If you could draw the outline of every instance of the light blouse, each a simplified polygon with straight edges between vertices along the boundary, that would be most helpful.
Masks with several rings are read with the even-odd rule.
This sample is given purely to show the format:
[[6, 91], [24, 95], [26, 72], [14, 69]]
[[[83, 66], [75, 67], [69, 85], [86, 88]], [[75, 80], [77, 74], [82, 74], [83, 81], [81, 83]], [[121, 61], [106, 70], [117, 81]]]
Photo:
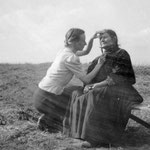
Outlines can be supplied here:
[[62, 93], [66, 85], [67, 85], [74, 75], [78, 78], [83, 78], [86, 74], [83, 70], [82, 65], [80, 62], [80, 61], [79, 57], [75, 55], [72, 51], [66, 48], [65, 49], [58, 53], [54, 61], [47, 71], [47, 72], [44, 78], [40, 81], [39, 86], [39, 88], [48, 92], [55, 93], [53, 94], [59, 95]]

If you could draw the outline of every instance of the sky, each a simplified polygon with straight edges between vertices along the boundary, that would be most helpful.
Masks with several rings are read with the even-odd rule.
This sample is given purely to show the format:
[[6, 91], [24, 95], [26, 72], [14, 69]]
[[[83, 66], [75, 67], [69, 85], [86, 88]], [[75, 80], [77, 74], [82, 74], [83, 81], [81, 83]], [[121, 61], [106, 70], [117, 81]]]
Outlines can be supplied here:
[[[64, 37], [66, 33], [69, 29], [73, 27], [77, 27], [85, 30], [86, 36], [86, 41], [88, 41], [93, 34], [97, 31], [107, 28], [112, 29], [117, 33], [120, 47], [128, 51], [131, 57], [132, 63], [137, 65], [146, 64], [150, 64], [150, 8], [150, 0], [81, 0], [0, 0], [0, 63], [37, 63], [52, 62], [54, 59], [58, 51], [62, 50], [64, 47]], [[94, 42], [93, 47], [91, 51], [88, 55], [81, 57], [81, 62], [89, 62], [101, 54], [98, 38]]]

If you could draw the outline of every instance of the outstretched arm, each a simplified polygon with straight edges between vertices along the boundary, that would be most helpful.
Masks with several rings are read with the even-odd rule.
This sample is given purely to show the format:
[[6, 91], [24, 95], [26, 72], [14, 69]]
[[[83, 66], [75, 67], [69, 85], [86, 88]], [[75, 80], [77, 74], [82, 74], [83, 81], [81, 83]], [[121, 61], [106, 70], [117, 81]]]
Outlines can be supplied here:
[[77, 51], [76, 54], [78, 56], [83, 56], [89, 54], [90, 50], [91, 51], [93, 44], [93, 40], [97, 38], [98, 38], [97, 33], [97, 31], [90, 39], [86, 47], [83, 51]]

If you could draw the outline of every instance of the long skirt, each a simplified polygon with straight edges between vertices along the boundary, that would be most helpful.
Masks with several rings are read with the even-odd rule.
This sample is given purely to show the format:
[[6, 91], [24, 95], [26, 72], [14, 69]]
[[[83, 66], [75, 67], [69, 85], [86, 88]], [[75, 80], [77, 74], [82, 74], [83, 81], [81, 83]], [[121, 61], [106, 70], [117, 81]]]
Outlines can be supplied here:
[[69, 108], [66, 114], [63, 122], [64, 128], [64, 133], [67, 134], [72, 137], [82, 139], [87, 141], [94, 145], [105, 143], [109, 143], [116, 144], [117, 142], [120, 138], [123, 133], [125, 128], [128, 121], [132, 106], [135, 104], [140, 103], [144, 100], [143, 99], [133, 87], [111, 86], [108, 86], [101, 88], [98, 90], [92, 90], [85, 94], [83, 94], [81, 90], [74, 91], [72, 95], [72, 99], [70, 103]]
[[36, 90], [33, 96], [34, 101], [34, 105], [37, 110], [44, 115], [44, 121], [45, 119], [47, 123], [50, 128], [55, 128], [61, 129], [63, 125], [64, 124], [62, 124], [65, 113], [70, 99], [70, 94], [71, 96], [72, 91], [80, 87], [76, 86], [73, 86], [65, 89], [63, 93], [61, 95], [57, 95], [43, 90], [39, 88]]

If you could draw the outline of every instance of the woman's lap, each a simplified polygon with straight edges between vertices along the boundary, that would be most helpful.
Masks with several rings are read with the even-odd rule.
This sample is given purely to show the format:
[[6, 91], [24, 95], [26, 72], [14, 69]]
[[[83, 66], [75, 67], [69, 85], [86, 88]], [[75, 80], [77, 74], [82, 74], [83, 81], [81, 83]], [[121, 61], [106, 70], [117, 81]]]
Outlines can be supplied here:
[[[84, 139], [90, 142], [95, 142], [100, 141], [102, 142], [115, 141], [115, 137], [117, 140], [117, 133], [119, 138], [122, 132], [123, 132], [125, 127], [128, 120], [128, 114], [130, 111], [130, 105], [134, 104], [133, 103], [132, 101], [127, 101], [130, 99], [126, 99], [127, 95], [124, 98], [123, 91], [119, 93], [117, 91], [117, 87], [113, 89], [107, 87], [105, 88], [101, 88], [101, 90], [92, 92], [92, 91], [86, 94], [82, 94], [82, 91], [77, 91], [73, 93], [72, 100], [70, 105], [70, 109], [66, 117], [64, 123], [64, 127], [66, 122], [67, 126], [71, 125], [70, 126], [70, 130], [69, 128], [70, 135], [76, 138], [79, 138]], [[118, 101], [117, 96], [120, 94], [121, 101]], [[122, 117], [126, 117], [120, 120], [118, 120]], [[117, 131], [117, 127], [118, 129], [120, 131]], [[128, 108], [123, 108], [123, 107], [127, 107]], [[118, 90], [121, 91], [121, 89]]]

